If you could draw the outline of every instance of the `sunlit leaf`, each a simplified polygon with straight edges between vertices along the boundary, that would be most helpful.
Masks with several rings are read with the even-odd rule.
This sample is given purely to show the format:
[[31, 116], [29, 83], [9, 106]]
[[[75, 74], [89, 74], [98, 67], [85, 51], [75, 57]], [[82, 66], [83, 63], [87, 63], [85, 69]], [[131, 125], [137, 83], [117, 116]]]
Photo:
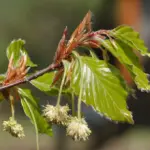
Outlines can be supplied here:
[[120, 39], [123, 42], [129, 46], [135, 49], [136, 50], [138, 50], [142, 55], [146, 55], [150, 57], [150, 52], [149, 54], [148, 49], [145, 45], [144, 42], [140, 37], [139, 33], [135, 31], [129, 26], [121, 25], [123, 26], [120, 26], [110, 31], [110, 34], [116, 38]]
[[101, 41], [102, 45], [116, 57], [121, 63], [125, 65], [129, 72], [130, 72], [133, 79], [139, 89], [148, 91], [149, 89], [150, 91], [150, 85], [148, 80], [146, 72], [145, 74], [141, 65], [140, 65], [138, 57], [136, 56], [131, 47], [130, 47], [119, 40], [102, 40], [101, 38]]
[[37, 101], [32, 95], [30, 91], [31, 90], [26, 89], [23, 89], [19, 88], [18, 90], [21, 97], [21, 103], [25, 113], [30, 119], [32, 123], [36, 126], [37, 126], [39, 133], [45, 133], [51, 136], [52, 135], [52, 131], [51, 127], [46, 121], [43, 117], [41, 113], [40, 108]]
[[[47, 73], [41, 76], [36, 79], [30, 81], [31, 84], [41, 91], [45, 92], [48, 96], [49, 95], [53, 96], [58, 95], [59, 89], [59, 87], [53, 86], [51, 87], [52, 82], [53, 84], [54, 75], [55, 77], [55, 72], [49, 72], [51, 73]], [[65, 91], [63, 88], [62, 92], [63, 94], [67, 94], [69, 91], [66, 89]]]
[[50, 85], [52, 84], [54, 77], [55, 73], [53, 72], [49, 73], [47, 73], [41, 76], [36, 79], [32, 80], [30, 83], [40, 90], [43, 91], [48, 92], [46, 91], [50, 91]]
[[120, 72], [114, 67], [105, 62], [105, 61], [90, 57], [85, 57], [79, 56], [75, 53], [76, 54], [76, 58], [71, 79], [71, 85], [72, 91], [74, 91], [76, 95], [79, 95], [81, 84], [81, 76], [83, 80], [83, 87], [82, 100], [87, 104], [93, 106], [94, 109], [100, 113], [101, 113], [106, 117], [112, 119], [110, 120], [119, 121], [125, 121], [131, 123], [133, 123], [132, 116], [131, 112], [127, 109], [127, 105], [126, 102], [128, 94], [128, 89], [124, 81], [120, 75]]
[[27, 55], [27, 66], [33, 67], [38, 66], [32, 62], [26, 51], [24, 47], [25, 43], [25, 41], [21, 39], [17, 39], [19, 40], [13, 40], [7, 48], [7, 56], [9, 60], [11, 56], [13, 53], [13, 57], [14, 65], [16, 66], [19, 60], [21, 55]]

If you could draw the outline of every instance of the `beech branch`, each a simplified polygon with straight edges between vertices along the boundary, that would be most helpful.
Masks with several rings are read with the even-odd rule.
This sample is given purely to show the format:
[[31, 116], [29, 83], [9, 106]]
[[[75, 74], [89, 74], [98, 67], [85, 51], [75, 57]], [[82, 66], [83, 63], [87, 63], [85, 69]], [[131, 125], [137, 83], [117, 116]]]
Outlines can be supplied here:
[[52, 64], [47, 67], [29, 76], [23, 79], [24, 80], [19, 80], [13, 83], [3, 86], [0, 87], [0, 91], [3, 91], [9, 88], [22, 84], [29, 82], [34, 79], [39, 78], [37, 77], [41, 76], [46, 73], [51, 72], [60, 68], [61, 65], [57, 64]]
[[[107, 37], [111, 37], [109, 36], [109, 32], [106, 30], [104, 30], [92, 31], [91, 24], [91, 12], [89, 11], [86, 15], [83, 20], [75, 30], [72, 34], [69, 40], [66, 40], [67, 32], [67, 28], [65, 28], [61, 39], [58, 45], [55, 55], [54, 59], [54, 63], [53, 63], [46, 68], [43, 68], [45, 69], [39, 71], [28, 77], [24, 76], [26, 75], [26, 65], [27, 59], [25, 56], [20, 59], [20, 66], [17, 68], [13, 69], [13, 54], [11, 57], [9, 61], [8, 70], [8, 76], [5, 81], [3, 85], [0, 87], [0, 91], [25, 83], [37, 78], [38, 77], [48, 72], [50, 72], [59, 69], [61, 66], [63, 58], [64, 59], [70, 59], [69, 57], [72, 51], [77, 48], [80, 47], [100, 48], [100, 39], [103, 40]], [[12, 77], [14, 78], [14, 82], [13, 83]], [[20, 72], [21, 70], [22, 74]], [[14, 76], [15, 73], [15, 78]]]

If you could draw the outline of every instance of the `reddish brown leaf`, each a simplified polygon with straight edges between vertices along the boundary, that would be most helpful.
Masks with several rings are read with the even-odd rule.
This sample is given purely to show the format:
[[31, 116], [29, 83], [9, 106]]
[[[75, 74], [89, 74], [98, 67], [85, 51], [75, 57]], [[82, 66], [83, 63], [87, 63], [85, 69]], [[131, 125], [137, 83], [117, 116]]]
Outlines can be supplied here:
[[85, 34], [91, 32], [91, 12], [89, 11], [86, 15], [83, 20], [75, 30], [71, 36], [71, 37], [67, 45], [67, 48], [66, 53], [69, 53], [67, 54], [71, 53], [71, 51], [77, 47], [80, 42], [80, 39], [84, 37]]
[[72, 50], [76, 48], [80, 43], [81, 39], [84, 38], [84, 35], [89, 32], [91, 32], [91, 12], [89, 11], [86, 15], [83, 20], [75, 30], [71, 36], [71, 37], [67, 44], [66, 42], [66, 38], [67, 30], [67, 26], [65, 29], [63, 33], [63, 35], [58, 45], [58, 48], [57, 48], [54, 60], [55, 63], [59, 63], [70, 54]]
[[13, 55], [12, 55], [9, 61], [7, 72], [7, 73], [6, 77], [2, 84], [5, 85], [7, 85], [11, 83], [19, 81], [19, 80], [23, 80], [27, 72], [26, 66], [27, 60], [27, 56], [25, 55], [23, 55], [20, 59], [18, 66], [16, 67], [13, 66]]
[[56, 73], [52, 83], [50, 86], [51, 87], [55, 85], [58, 80], [59, 80], [63, 73], [64, 69], [65, 68], [61, 68], [60, 71], [59, 69], [57, 73]]
[[70, 41], [71, 43], [74, 39], [74, 37], [75, 39], [78, 35], [83, 34], [86, 32], [91, 32], [91, 11], [89, 11], [86, 15], [83, 20], [75, 30], [71, 36]]
[[58, 45], [58, 47], [56, 51], [55, 58], [54, 59], [55, 63], [60, 62], [65, 53], [66, 43], [65, 39], [66, 41], [67, 30], [67, 26], [64, 30], [62, 37]]

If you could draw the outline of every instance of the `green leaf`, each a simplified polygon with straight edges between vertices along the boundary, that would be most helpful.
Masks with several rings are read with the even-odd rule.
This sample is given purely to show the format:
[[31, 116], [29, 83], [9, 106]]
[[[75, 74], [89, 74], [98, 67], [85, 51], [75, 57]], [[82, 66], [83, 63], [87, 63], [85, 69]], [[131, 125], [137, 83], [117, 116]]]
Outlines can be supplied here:
[[[53, 96], [57, 96], [59, 91], [59, 88], [55, 87], [57, 86], [50, 87], [52, 83], [56, 72], [49, 72], [51, 73], [47, 73], [35, 79], [30, 81], [30, 83], [41, 91], [42, 91], [48, 95]], [[64, 94], [68, 94], [69, 92], [66, 88], [66, 90], [63, 89], [62, 93]]]
[[30, 119], [31, 121], [35, 126], [35, 127], [37, 126], [39, 133], [45, 133], [51, 136], [52, 136], [52, 131], [51, 127], [46, 121], [41, 114], [40, 108], [37, 101], [32, 95], [30, 91], [31, 90], [25, 89], [23, 89], [19, 88], [18, 90], [21, 97], [21, 103], [25, 113]]
[[150, 85], [148, 79], [148, 74], [144, 73], [142, 70], [137, 67], [133, 66], [132, 68], [134, 75], [134, 80], [138, 88], [142, 91], [149, 91], [150, 89]]
[[150, 52], [149, 54], [148, 49], [145, 45], [144, 42], [140, 37], [139, 33], [135, 31], [129, 26], [121, 25], [123, 26], [120, 26], [110, 31], [110, 35], [112, 35], [114, 37], [119, 39], [126, 44], [131, 47], [134, 48], [134, 49], [139, 51], [142, 55], [146, 55], [150, 57]]
[[30, 83], [40, 90], [46, 92], [51, 90], [50, 87], [51, 83], [52, 84], [54, 77], [55, 73], [53, 72], [49, 73], [47, 73], [41, 76], [36, 79], [32, 80]]
[[144, 73], [143, 68], [141, 66], [138, 58], [133, 51], [132, 48], [127, 45], [121, 41], [119, 40], [104, 40], [100, 39], [101, 44], [117, 58], [122, 64], [126, 66], [138, 88], [142, 90], [149, 91], [150, 89], [150, 85], [148, 80], [147, 75], [148, 74]]
[[3, 82], [6, 77], [6, 75], [4, 74], [0, 74], [0, 84]]
[[26, 51], [24, 47], [25, 43], [25, 41], [21, 39], [17, 39], [19, 40], [13, 40], [7, 48], [7, 56], [9, 60], [11, 56], [13, 53], [14, 58], [13, 62], [14, 60], [14, 65], [16, 66], [20, 58], [20, 56], [25, 55], [27, 55], [27, 66], [32, 67], [38, 66], [32, 62]]
[[[79, 95], [81, 84], [82, 83], [85, 83], [81, 86], [83, 86], [82, 101], [87, 104], [93, 106], [94, 109], [100, 113], [101, 113], [106, 117], [112, 120], [133, 123], [132, 116], [131, 112], [127, 109], [126, 98], [127, 100], [128, 93], [128, 89], [124, 81], [120, 75], [120, 73], [116, 68], [111, 65], [110, 65], [103, 60], [99, 60], [95, 58], [89, 57], [84, 57], [80, 56], [75, 53], [76, 57], [75, 62], [71, 79], [71, 84], [70, 86], [77, 96], [78, 95]], [[83, 81], [84, 82], [80, 81], [82, 76]]]
[[52, 83], [54, 78], [55, 72], [49, 72], [51, 73], [47, 73], [35, 79], [30, 81], [31, 84], [41, 91], [42, 91], [48, 95], [53, 96], [59, 95], [58, 94], [59, 89], [53, 86], [54, 87], [50, 87]]

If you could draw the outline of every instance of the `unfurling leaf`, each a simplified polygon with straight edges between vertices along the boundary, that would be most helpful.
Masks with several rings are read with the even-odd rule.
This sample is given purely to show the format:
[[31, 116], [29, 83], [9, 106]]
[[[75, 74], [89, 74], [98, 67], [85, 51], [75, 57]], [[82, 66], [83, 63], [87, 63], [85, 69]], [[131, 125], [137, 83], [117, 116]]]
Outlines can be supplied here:
[[150, 52], [149, 54], [148, 49], [145, 45], [144, 42], [140, 37], [139, 33], [135, 31], [129, 26], [122, 25], [110, 31], [110, 35], [111, 35], [116, 38], [120, 40], [124, 43], [132, 48], [134, 48], [134, 49], [139, 51], [141, 54], [145, 56], [146, 55], [150, 57]]
[[35, 128], [37, 127], [40, 134], [41, 133], [45, 133], [51, 136], [52, 136], [52, 131], [51, 127], [46, 121], [41, 114], [40, 108], [37, 101], [32, 95], [30, 91], [31, 90], [25, 89], [23, 89], [19, 88], [18, 91], [20, 95], [21, 99], [21, 103], [25, 113], [30, 119], [33, 124], [34, 124]]
[[21, 39], [17, 39], [19, 40], [13, 40], [7, 48], [7, 56], [9, 60], [12, 56], [13, 54], [14, 62], [14, 66], [17, 66], [18, 61], [19, 61], [21, 56], [26, 55], [27, 57], [27, 62], [26, 66], [33, 67], [38, 66], [32, 62], [26, 51], [24, 47], [25, 43], [25, 41]]
[[[128, 89], [126, 84], [120, 75], [120, 73], [116, 68], [111, 65], [107, 64], [105, 61], [90, 57], [84, 57], [80, 56], [75, 53], [76, 54], [75, 61], [71, 78], [71, 83], [70, 88], [71, 86], [72, 91], [74, 91], [76, 95], [79, 95], [81, 84], [81, 83], [85, 83], [81, 86], [83, 86], [82, 101], [86, 103], [87, 105], [91, 105], [94, 109], [108, 118], [115, 121], [125, 121], [131, 123], [133, 123], [132, 114], [127, 108], [126, 100], [128, 95]], [[82, 75], [83, 82], [81, 82], [81, 77]]]
[[91, 12], [89, 11], [86, 15], [82, 21], [75, 30], [72, 34], [69, 40], [67, 41], [69, 42], [66, 42], [67, 28], [67, 26], [65, 29], [63, 33], [63, 35], [58, 45], [54, 59], [54, 62], [60, 64], [62, 60], [67, 58], [75, 48], [77, 48], [79, 45], [82, 46], [94, 44], [95, 45], [96, 43], [91, 42], [91, 44], [90, 44], [88, 40], [89, 34], [90, 34], [92, 29], [91, 28]]
[[14, 55], [12, 55], [9, 60], [9, 62], [7, 72], [5, 79], [2, 84], [5, 85], [7, 85], [14, 82], [20, 81], [24, 79], [28, 71], [27, 67], [26, 69], [27, 60], [27, 56], [25, 55], [20, 58], [18, 64], [17, 62], [17, 66], [14, 66], [14, 62], [15, 58], [14, 60]]

